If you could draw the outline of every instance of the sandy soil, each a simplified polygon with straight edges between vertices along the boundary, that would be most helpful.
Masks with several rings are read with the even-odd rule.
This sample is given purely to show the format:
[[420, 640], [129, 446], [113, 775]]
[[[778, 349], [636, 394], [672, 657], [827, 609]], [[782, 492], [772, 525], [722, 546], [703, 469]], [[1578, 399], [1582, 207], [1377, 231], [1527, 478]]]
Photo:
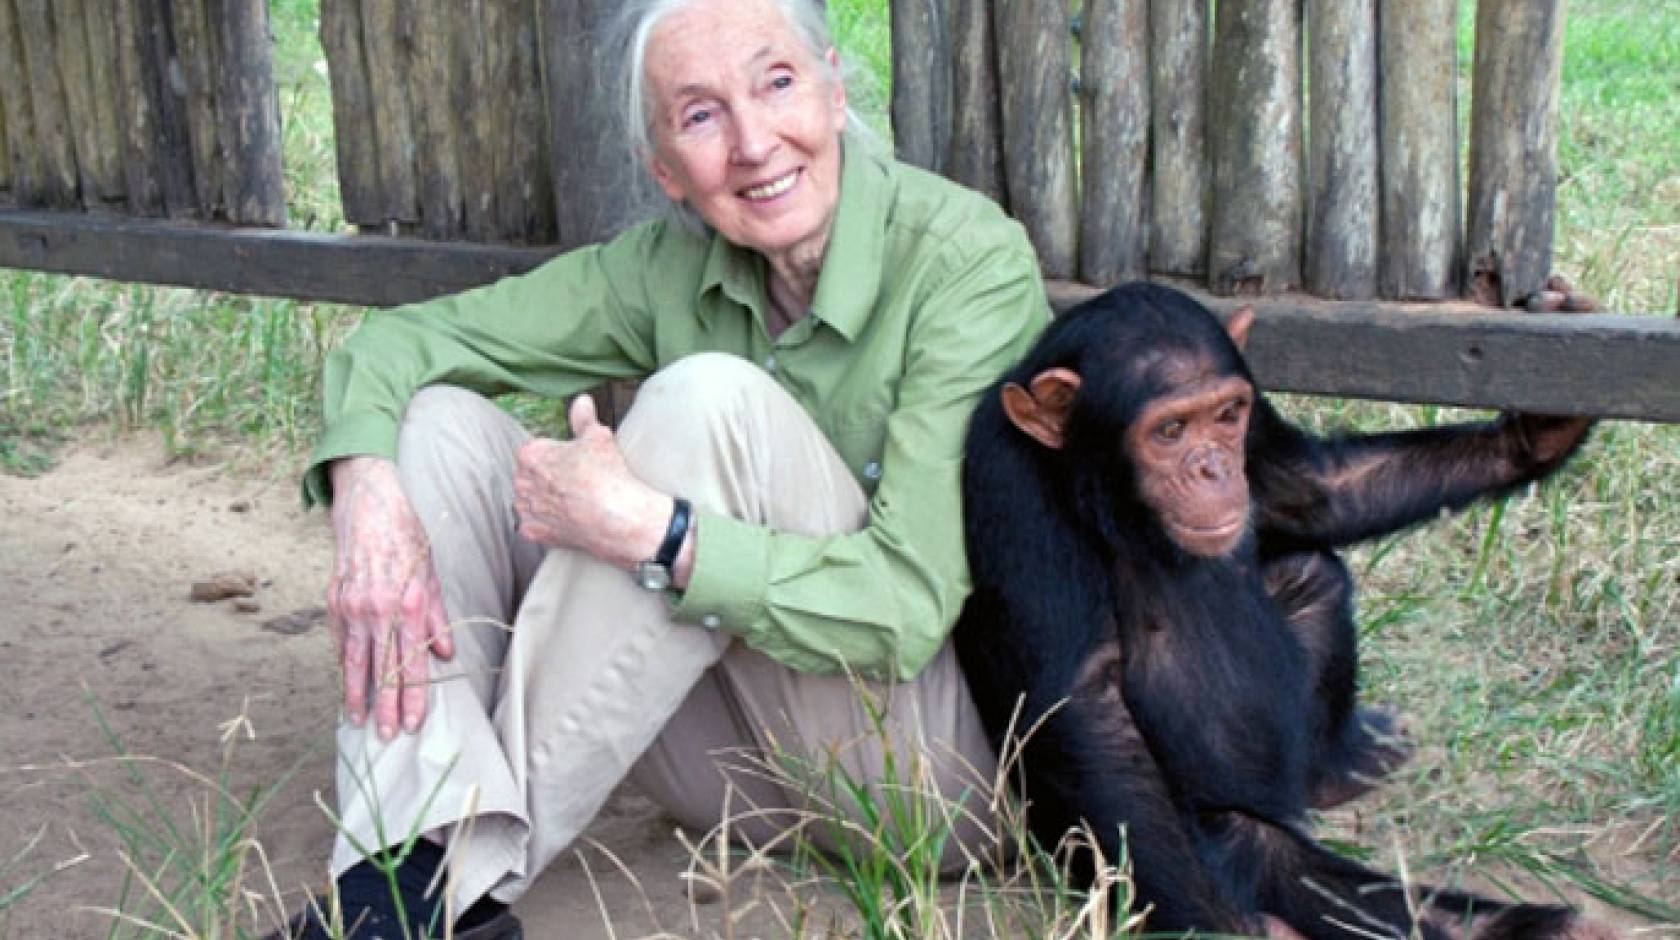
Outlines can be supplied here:
[[[314, 613], [326, 578], [331, 538], [323, 514], [302, 511], [292, 478], [260, 482], [226, 476], [220, 470], [167, 464], [156, 447], [129, 443], [73, 449], [53, 471], [35, 480], [0, 475], [0, 788], [0, 897], [29, 878], [77, 857], [0, 917], [0, 939], [105, 937], [119, 893], [124, 873], [115, 833], [94, 811], [90, 793], [98, 787], [133, 799], [97, 719], [95, 705], [128, 751], [171, 761], [141, 765], [178, 825], [192, 826], [191, 800], [202, 806], [210, 788], [182, 768], [213, 777], [221, 766], [227, 722], [244, 713], [256, 738], [238, 740], [231, 765], [235, 794], [295, 773], [260, 817], [257, 834], [289, 906], [322, 881], [331, 828], [314, 799], [331, 800], [335, 685], [330, 639]], [[529, 937], [608, 937], [600, 909], [610, 910], [620, 937], [685, 925], [689, 905], [677, 877], [685, 857], [669, 822], [647, 798], [620, 791], [590, 832], [636, 872], [649, 903], [597, 853], [589, 858], [604, 895], [599, 903], [575, 856], [556, 865], [520, 907]], [[192, 582], [226, 570], [255, 575], [257, 612], [241, 612], [231, 599], [205, 603], [188, 600]], [[14, 866], [6, 867], [39, 832], [41, 839]]]

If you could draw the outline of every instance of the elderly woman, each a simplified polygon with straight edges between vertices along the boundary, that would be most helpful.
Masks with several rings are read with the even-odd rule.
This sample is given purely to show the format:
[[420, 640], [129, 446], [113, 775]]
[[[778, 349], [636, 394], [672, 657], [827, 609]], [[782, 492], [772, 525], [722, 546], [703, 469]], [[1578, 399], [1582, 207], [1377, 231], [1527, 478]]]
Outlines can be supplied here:
[[[808, 0], [638, 0], [630, 12], [627, 105], [637, 152], [677, 210], [608, 243], [565, 254], [529, 274], [460, 296], [373, 317], [327, 362], [325, 432], [304, 485], [311, 501], [331, 501], [338, 553], [328, 599], [341, 643], [346, 717], [339, 736], [341, 833], [332, 862], [347, 923], [362, 918], [364, 935], [394, 935], [397, 922], [440, 923], [428, 887], [448, 851], [457, 937], [518, 937], [520, 928], [505, 909], [584, 828], [617, 784], [629, 775], [688, 826], [714, 826], [725, 806], [719, 750], [775, 747], [816, 757], [833, 748], [857, 778], [880, 777], [881, 743], [846, 671], [886, 681], [888, 737], [932, 757], [940, 787], [954, 799], [992, 759], [945, 636], [969, 589], [960, 526], [959, 463], [966, 418], [980, 391], [1025, 350], [1049, 317], [1033, 253], [1020, 229], [984, 198], [871, 152], [847, 135], [846, 96], [821, 10]], [[567, 397], [609, 379], [650, 376], [618, 433], [600, 424], [586, 396], [571, 407], [572, 441], [533, 439], [480, 395], [515, 389]], [[399, 870], [399, 898], [363, 854], [423, 833]], [[757, 779], [734, 779], [746, 803], [768, 811], [799, 805], [799, 794]], [[786, 820], [769, 811], [735, 827], [749, 838], [767, 838]]]

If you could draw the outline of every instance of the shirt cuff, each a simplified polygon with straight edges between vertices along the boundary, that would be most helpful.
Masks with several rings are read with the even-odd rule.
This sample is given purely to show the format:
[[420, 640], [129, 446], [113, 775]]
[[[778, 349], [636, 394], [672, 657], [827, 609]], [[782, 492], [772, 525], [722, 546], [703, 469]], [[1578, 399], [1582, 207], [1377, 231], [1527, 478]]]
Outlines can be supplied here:
[[327, 429], [312, 453], [309, 466], [301, 482], [303, 500], [306, 507], [330, 505], [332, 497], [331, 482], [327, 467], [333, 460], [353, 456], [377, 456], [395, 460], [399, 428], [388, 416], [373, 412], [343, 416]]
[[724, 630], [747, 639], [761, 624], [765, 593], [770, 571], [770, 536], [763, 528], [697, 508], [695, 559], [689, 582], [673, 609], [675, 620]]

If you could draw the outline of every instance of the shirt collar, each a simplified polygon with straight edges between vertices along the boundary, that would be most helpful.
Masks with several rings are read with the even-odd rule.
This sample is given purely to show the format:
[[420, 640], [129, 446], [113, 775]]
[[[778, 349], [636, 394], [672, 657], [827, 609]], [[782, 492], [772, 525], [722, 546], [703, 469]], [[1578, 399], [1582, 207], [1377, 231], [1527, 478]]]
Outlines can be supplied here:
[[[893, 191], [885, 163], [866, 146], [847, 140], [842, 156], [842, 175], [840, 193], [822, 271], [812, 305], [812, 314], [849, 340], [854, 339], [875, 306], [881, 282], [886, 225]], [[753, 250], [737, 247], [713, 231], [710, 248], [697, 291], [698, 298], [719, 287], [730, 298], [757, 312], [766, 302], [766, 267]]]

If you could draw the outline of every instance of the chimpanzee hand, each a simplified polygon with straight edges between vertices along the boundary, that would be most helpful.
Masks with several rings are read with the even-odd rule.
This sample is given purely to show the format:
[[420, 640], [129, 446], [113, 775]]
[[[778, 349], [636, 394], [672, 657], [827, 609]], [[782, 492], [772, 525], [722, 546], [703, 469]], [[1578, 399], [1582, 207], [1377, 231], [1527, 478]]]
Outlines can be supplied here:
[[406, 497], [392, 462], [381, 458], [357, 457], [336, 461], [331, 468], [334, 487], [333, 522], [337, 546], [334, 570], [326, 592], [329, 617], [343, 666], [344, 702], [347, 718], [358, 727], [365, 721], [371, 695], [375, 725], [382, 740], [391, 740], [399, 727], [415, 732], [425, 719], [429, 676], [428, 650], [445, 660], [453, 657], [453, 644], [426, 533]]
[[1555, 416], [1513, 412], [1505, 415], [1504, 420], [1514, 432], [1521, 450], [1521, 459], [1534, 466], [1550, 466], [1569, 456], [1596, 422], [1591, 417]]
[[517, 453], [514, 482], [520, 534], [535, 543], [584, 551], [609, 564], [628, 570], [657, 551], [673, 510], [673, 498], [652, 488], [635, 477], [626, 464], [612, 430], [598, 421], [592, 399], [585, 394], [574, 401], [568, 414], [573, 440], [535, 439], [524, 444]]

